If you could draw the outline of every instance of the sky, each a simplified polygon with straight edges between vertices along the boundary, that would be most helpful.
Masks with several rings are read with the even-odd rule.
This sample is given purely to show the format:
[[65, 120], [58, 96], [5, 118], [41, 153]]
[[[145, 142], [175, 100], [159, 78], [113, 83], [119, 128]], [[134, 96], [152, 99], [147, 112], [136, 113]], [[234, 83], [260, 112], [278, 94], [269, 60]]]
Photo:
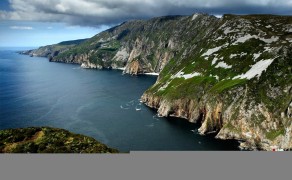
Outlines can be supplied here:
[[191, 15], [197, 12], [209, 13], [214, 15], [231, 14], [267, 14], [292, 15], [292, 0], [0, 0], [0, 47], [36, 47], [50, 44], [54, 44], [62, 41], [69, 40], [88, 38], [108, 28], [128, 20], [137, 19], [148, 19], [153, 17], [169, 15]]

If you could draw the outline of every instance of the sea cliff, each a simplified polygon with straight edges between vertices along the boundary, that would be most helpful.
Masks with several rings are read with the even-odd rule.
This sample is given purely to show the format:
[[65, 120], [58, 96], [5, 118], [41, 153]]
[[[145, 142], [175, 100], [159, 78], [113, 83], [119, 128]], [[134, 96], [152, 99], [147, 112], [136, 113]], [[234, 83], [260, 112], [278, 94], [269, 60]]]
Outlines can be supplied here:
[[[227, 139], [236, 139], [242, 142], [241, 147], [249, 149], [270, 150], [276, 147], [280, 149], [290, 149], [292, 145], [291, 133], [292, 123], [292, 34], [292, 18], [288, 16], [260, 15], [247, 15], [243, 16], [226, 14], [221, 18], [206, 14], [194, 14], [190, 16], [170, 16], [154, 18], [149, 20], [136, 20], [127, 22], [100, 33], [93, 37], [77, 45], [65, 48], [60, 52], [50, 54], [50, 61], [80, 64], [84, 68], [93, 68], [100, 69], [105, 68], [124, 69], [124, 73], [135, 75], [149, 73], [155, 73], [159, 74], [157, 82], [143, 94], [142, 101], [147, 105], [158, 110], [159, 116], [172, 116], [184, 118], [201, 125], [199, 130], [200, 134], [216, 133], [216, 138]], [[38, 55], [37, 50], [32, 50], [28, 54]]]

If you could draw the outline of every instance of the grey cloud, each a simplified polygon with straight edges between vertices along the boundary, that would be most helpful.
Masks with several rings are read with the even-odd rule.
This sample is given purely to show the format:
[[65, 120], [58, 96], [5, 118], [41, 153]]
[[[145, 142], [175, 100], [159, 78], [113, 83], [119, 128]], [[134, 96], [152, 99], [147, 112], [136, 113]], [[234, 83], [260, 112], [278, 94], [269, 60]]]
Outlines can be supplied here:
[[10, 0], [12, 11], [0, 11], [0, 18], [7, 20], [25, 20], [49, 22], [64, 22], [70, 25], [92, 26], [109, 25], [115, 24], [132, 19], [143, 19], [158, 16], [179, 14], [183, 15], [190, 14], [197, 12], [204, 12], [212, 14], [224, 14], [228, 13], [241, 14], [261, 13], [270, 14], [281, 14], [292, 15], [292, 0], [209, 0], [143, 0], [145, 1], [137, 0]]

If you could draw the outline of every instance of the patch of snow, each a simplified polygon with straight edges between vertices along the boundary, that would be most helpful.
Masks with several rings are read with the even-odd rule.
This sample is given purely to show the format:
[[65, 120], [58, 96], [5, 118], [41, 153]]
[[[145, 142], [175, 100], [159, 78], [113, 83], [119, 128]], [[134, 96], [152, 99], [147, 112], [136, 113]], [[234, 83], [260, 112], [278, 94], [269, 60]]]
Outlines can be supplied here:
[[208, 56], [220, 50], [222, 47], [220, 47], [222, 46], [210, 49], [201, 56]]
[[218, 58], [216, 56], [212, 61], [212, 65], [214, 65], [218, 60]]
[[231, 60], [233, 58], [239, 55], [237, 54], [231, 54], [230, 57]]
[[232, 66], [227, 64], [224, 62], [220, 62], [214, 67], [216, 68], [220, 68], [218, 67], [226, 69], [230, 69]]
[[255, 60], [259, 58], [261, 54], [260, 52], [258, 53], [253, 54], [253, 59]]
[[221, 29], [225, 28], [225, 27], [227, 24], [227, 22], [226, 22], [221, 26], [218, 28]]
[[244, 36], [237, 39], [233, 44], [235, 44], [235, 45], [239, 43], [243, 43], [252, 38], [256, 38], [258, 37], [253, 35], [252, 37], [250, 34], [248, 34]]
[[270, 37], [272, 38], [267, 39], [258, 37], [257, 35], [252, 35], [248, 34], [244, 36], [237, 39], [233, 44], [233, 45], [237, 45], [239, 43], [243, 43], [249, 40], [250, 39], [254, 38], [255, 39], [259, 39], [265, 42], [266, 43], [271, 44], [269, 43], [275, 42], [279, 40], [279, 37], [275, 36]]
[[196, 19], [199, 15], [200, 14], [194, 14], [192, 18], [192, 21]]
[[185, 73], [181, 71], [183, 70], [180, 71], [176, 74], [172, 76], [171, 75], [171, 79], [180, 78], [188, 79], [196, 76], [200, 76], [202, 74], [195, 72], [194, 72], [190, 74], [183, 74]]
[[211, 77], [215, 77], [217, 81], [218, 80], [219, 82], [219, 76], [217, 75]]
[[288, 38], [290, 39], [286, 39], [291, 43], [292, 43], [292, 38]]
[[222, 48], [227, 46], [225, 43], [224, 45], [210, 49], [206, 52], [203, 54], [201, 55], [204, 56], [209, 56], [214, 53], [218, 51]]
[[268, 28], [271, 28], [273, 26], [269, 25], [264, 27]]
[[247, 55], [246, 51], [245, 54], [243, 51], [240, 55], [242, 58], [242, 56], [246, 56]]
[[202, 74], [195, 72], [191, 73], [193, 74], [188, 74], [181, 76], [185, 79], [189, 79], [196, 76], [200, 76]]
[[221, 36], [217, 38], [216, 41], [224, 39], [224, 38], [225, 37]]
[[151, 72], [153, 73], [145, 73], [145, 75], [148, 75], [159, 76], [159, 73]]
[[273, 36], [269, 39], [260, 38], [260, 40], [265, 41], [263, 42], [270, 43], [275, 42], [279, 40], [279, 37], [275, 36]]
[[266, 59], [268, 60], [263, 60], [259, 61], [251, 67], [251, 69], [249, 70], [244, 74], [239, 75], [234, 77], [233, 79], [251, 79], [255, 77], [256, 75], [259, 78], [261, 75], [263, 71], [265, 71], [274, 60], [275, 59]]
[[225, 35], [230, 34], [228, 33], [238, 32], [238, 30], [234, 30], [234, 28], [232, 31], [231, 27], [229, 27], [225, 29], [224, 32]]

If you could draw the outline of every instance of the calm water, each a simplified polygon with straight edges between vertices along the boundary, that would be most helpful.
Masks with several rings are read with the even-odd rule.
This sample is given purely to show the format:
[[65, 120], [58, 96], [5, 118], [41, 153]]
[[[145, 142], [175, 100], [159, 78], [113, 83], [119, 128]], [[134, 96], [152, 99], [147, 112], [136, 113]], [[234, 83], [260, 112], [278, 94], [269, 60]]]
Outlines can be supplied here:
[[[0, 52], [0, 129], [14, 128], [36, 126], [48, 126], [62, 128], [78, 133], [85, 134], [121, 151], [145, 150], [161, 150], [165, 151], [170, 150], [178, 150], [182, 151], [189, 150], [237, 150], [238, 143], [234, 141], [224, 141], [215, 139], [210, 136], [201, 136], [197, 134], [197, 125], [188, 122], [184, 120], [171, 118], [158, 118], [155, 111], [139, 103], [139, 99], [144, 91], [156, 81], [156, 77], [152, 76], [136, 76], [122, 75], [122, 71], [114, 70], [110, 71], [104, 70], [88, 70], [82, 69], [77, 65], [57, 63], [50, 63], [47, 59], [27, 56], [17, 54], [14, 50], [2, 50]], [[141, 109], [139, 112], [135, 109]]]

